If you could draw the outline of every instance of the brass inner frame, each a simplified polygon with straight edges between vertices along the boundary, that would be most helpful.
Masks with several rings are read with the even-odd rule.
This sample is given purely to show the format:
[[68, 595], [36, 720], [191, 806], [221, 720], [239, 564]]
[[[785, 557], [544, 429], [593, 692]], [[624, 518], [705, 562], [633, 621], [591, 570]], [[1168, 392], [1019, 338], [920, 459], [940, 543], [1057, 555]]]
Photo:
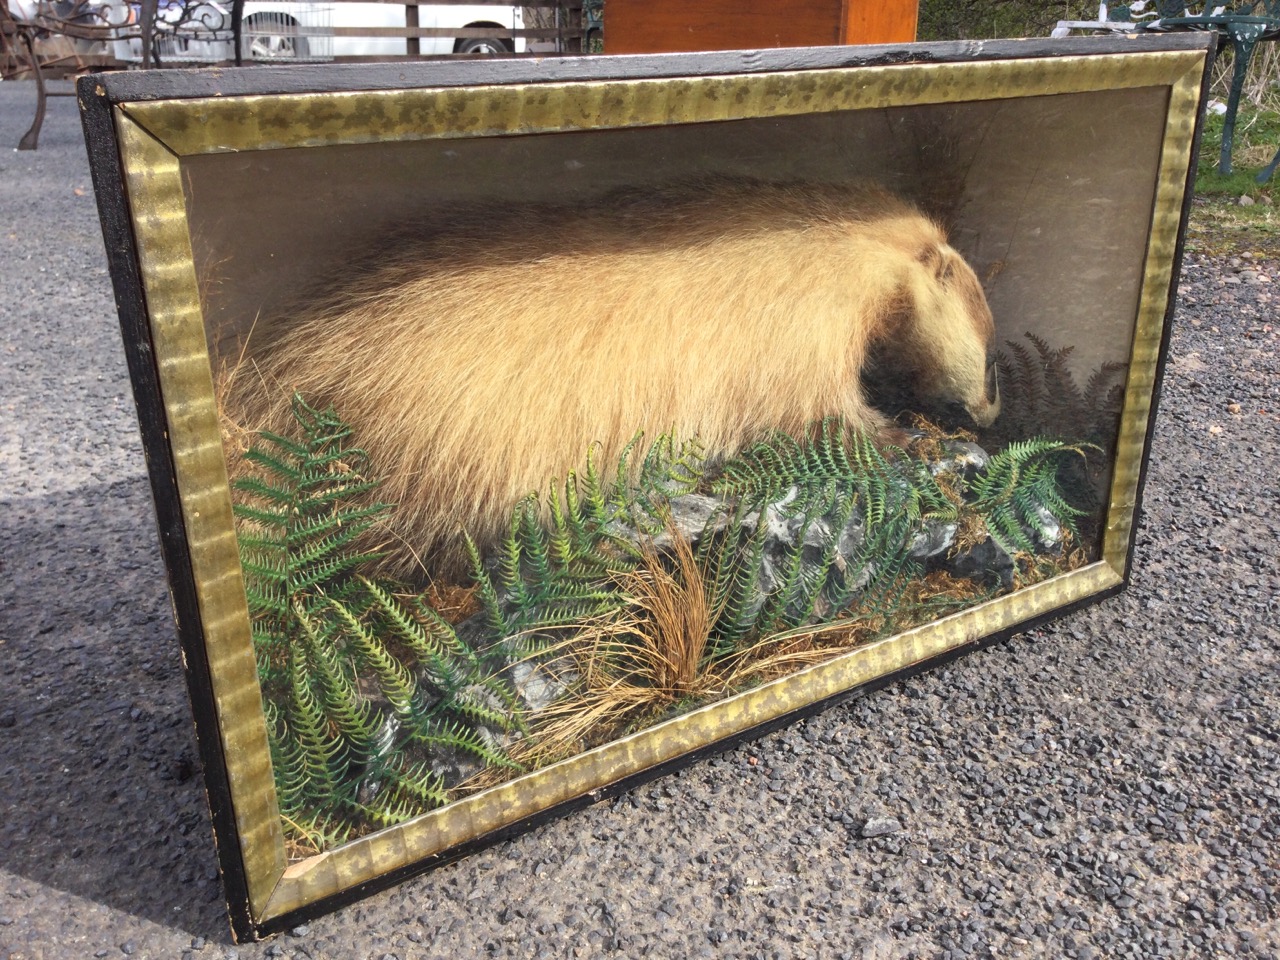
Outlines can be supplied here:
[[[253, 917], [258, 924], [694, 750], [1123, 582], [1194, 130], [1205, 52], [1137, 51], [1093, 56], [825, 69], [738, 75], [156, 101], [121, 104], [115, 115], [150, 325], [193, 570]], [[1168, 88], [1168, 108], [1101, 562], [884, 640], [703, 708], [293, 865], [287, 865], [260, 697], [181, 175], [183, 157], [216, 152], [653, 126], [1071, 93], [1142, 87]]]

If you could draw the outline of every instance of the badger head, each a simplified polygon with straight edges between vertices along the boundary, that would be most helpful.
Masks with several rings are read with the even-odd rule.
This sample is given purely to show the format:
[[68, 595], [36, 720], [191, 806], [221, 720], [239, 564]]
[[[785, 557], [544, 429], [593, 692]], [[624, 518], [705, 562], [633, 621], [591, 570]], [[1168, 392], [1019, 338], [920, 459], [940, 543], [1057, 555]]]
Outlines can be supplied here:
[[897, 306], [898, 318], [875, 348], [877, 377], [869, 386], [873, 394], [903, 408], [917, 409], [958, 425], [989, 426], [1000, 413], [1000, 397], [994, 344], [996, 328], [978, 277], [957, 251], [939, 239], [930, 241], [915, 253], [901, 275]]

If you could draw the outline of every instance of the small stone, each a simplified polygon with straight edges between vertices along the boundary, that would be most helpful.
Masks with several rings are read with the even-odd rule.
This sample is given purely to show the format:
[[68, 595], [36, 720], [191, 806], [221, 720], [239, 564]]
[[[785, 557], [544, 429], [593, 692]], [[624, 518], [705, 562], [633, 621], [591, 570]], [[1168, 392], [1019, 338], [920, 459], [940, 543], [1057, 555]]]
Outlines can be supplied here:
[[897, 819], [886, 817], [874, 817], [867, 820], [862, 827], [860, 835], [863, 839], [867, 839], [894, 834], [902, 830], [902, 825]]
[[127, 941], [120, 945], [120, 951], [126, 955], [133, 955], [137, 949], [136, 944], [132, 941]]
[[952, 548], [958, 528], [958, 524], [933, 521], [926, 524], [922, 530], [916, 534], [910, 545], [910, 557], [914, 560], [927, 560], [944, 553]]
[[1238, 205], [1246, 207], [1255, 205], [1255, 202], [1253, 198], [1247, 195], [1244, 195], [1239, 198]]
[[1235, 402], [1227, 403], [1227, 410], [1229, 413], [1237, 415], [1241, 413], [1241, 405]]
[[310, 928], [309, 925], [304, 924], [294, 927], [291, 931], [291, 936], [299, 938], [308, 936], [310, 932]]

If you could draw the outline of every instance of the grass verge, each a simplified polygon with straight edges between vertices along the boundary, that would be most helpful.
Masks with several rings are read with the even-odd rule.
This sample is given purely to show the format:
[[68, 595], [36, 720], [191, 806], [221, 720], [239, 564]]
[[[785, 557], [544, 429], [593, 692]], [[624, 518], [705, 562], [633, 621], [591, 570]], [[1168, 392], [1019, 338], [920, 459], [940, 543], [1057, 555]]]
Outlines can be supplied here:
[[1228, 255], [1249, 252], [1261, 257], [1280, 257], [1280, 198], [1279, 175], [1266, 185], [1256, 184], [1255, 177], [1280, 148], [1280, 111], [1258, 108], [1242, 102], [1237, 120], [1233, 148], [1233, 174], [1223, 177], [1217, 170], [1222, 137], [1223, 117], [1211, 114], [1207, 119], [1197, 171], [1196, 196], [1188, 229], [1188, 250], [1211, 256]]

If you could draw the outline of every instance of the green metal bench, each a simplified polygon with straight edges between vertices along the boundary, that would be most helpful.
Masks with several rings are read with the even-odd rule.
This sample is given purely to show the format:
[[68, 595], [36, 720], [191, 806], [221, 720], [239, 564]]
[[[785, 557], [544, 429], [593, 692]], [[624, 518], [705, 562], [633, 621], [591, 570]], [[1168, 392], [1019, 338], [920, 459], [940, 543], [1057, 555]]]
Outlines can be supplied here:
[[[1280, 0], [1239, 0], [1216, 3], [1212, 0], [1138, 0], [1134, 3], [1107, 9], [1105, 3], [1100, 11], [1100, 20], [1133, 25], [1142, 31], [1211, 30], [1219, 34], [1219, 49], [1230, 43], [1234, 52], [1233, 73], [1224, 120], [1222, 144], [1218, 168], [1223, 176], [1231, 173], [1235, 121], [1249, 63], [1258, 42], [1280, 39]], [[1280, 162], [1280, 150], [1276, 157], [1258, 176], [1258, 183], [1266, 183]], [[1201, 12], [1192, 12], [1197, 6]]]

